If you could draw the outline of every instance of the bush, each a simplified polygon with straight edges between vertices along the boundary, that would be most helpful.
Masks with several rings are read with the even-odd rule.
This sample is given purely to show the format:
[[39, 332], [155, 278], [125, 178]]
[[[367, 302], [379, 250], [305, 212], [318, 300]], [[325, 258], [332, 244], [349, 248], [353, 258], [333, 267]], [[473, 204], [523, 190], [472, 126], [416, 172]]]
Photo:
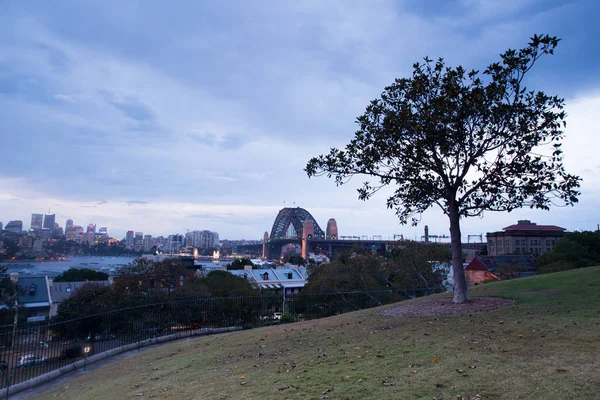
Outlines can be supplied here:
[[549, 273], [563, 271], [577, 268], [577, 267], [574, 263], [563, 261], [557, 261], [539, 267], [539, 272], [542, 273]]

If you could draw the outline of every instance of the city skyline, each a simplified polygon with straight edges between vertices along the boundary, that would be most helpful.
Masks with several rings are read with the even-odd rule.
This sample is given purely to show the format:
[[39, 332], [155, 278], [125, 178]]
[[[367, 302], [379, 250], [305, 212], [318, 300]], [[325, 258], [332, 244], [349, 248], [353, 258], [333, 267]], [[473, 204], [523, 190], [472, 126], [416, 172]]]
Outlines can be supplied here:
[[161, 6], [139, 5], [110, 1], [95, 5], [66, 0], [51, 4], [28, 1], [0, 5], [0, 147], [4, 150], [0, 167], [0, 221], [21, 220], [27, 228], [32, 214], [51, 209], [61, 227], [68, 218], [84, 228], [90, 223], [109, 227], [110, 234], [122, 238], [131, 229], [156, 236], [202, 229], [218, 232], [223, 239], [261, 239], [283, 206], [307, 208], [322, 227], [335, 217], [341, 235], [370, 235], [420, 237], [426, 224], [431, 234], [448, 234], [448, 220], [437, 208], [425, 212], [418, 227], [400, 226], [393, 211], [386, 209], [385, 198], [393, 188], [379, 192], [370, 202], [358, 201], [356, 190], [364, 178], [340, 188], [328, 178], [308, 179], [303, 169], [309, 158], [344, 145], [354, 136], [356, 118], [395, 78], [410, 76], [412, 64], [425, 57], [444, 57], [448, 64], [483, 69], [508, 48], [522, 48], [534, 33], [547, 33], [562, 38], [554, 56], [543, 58], [532, 72], [526, 86], [566, 98], [567, 123], [564, 156], [567, 171], [582, 177], [580, 203], [571, 208], [554, 207], [550, 212], [525, 209], [509, 213], [490, 213], [462, 221], [462, 236], [496, 231], [521, 219], [561, 226], [569, 230], [594, 230], [600, 222], [600, 164], [595, 153], [600, 146], [600, 136], [595, 133], [600, 121], [600, 80], [595, 1], [435, 1], [430, 3], [383, 1], [371, 2], [235, 2], [213, 6], [187, 1]]

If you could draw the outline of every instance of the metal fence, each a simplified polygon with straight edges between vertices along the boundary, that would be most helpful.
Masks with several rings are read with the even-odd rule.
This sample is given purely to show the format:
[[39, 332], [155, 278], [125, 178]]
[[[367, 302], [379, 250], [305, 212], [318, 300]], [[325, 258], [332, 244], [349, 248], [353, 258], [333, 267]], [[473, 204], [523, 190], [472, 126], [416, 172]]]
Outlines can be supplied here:
[[381, 305], [430, 294], [430, 290], [420, 289], [407, 290], [363, 291], [312, 294], [268, 295], [241, 297], [199, 298], [160, 303], [115, 310], [82, 318], [57, 322], [56, 318], [49, 321], [28, 323], [24, 326], [0, 326], [0, 375], [2, 389], [44, 374], [81, 360], [87, 360], [90, 356], [154, 338], [183, 333], [196, 334], [209, 333], [216, 328], [251, 328], [274, 324], [320, 318]]

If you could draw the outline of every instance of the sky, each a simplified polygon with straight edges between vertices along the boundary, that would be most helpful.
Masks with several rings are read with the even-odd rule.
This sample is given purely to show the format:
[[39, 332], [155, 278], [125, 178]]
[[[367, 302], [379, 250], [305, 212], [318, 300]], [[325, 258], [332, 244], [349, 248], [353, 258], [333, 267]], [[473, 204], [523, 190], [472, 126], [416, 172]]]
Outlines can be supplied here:
[[396, 78], [409, 77], [414, 63], [427, 56], [471, 69], [483, 69], [508, 48], [523, 48], [533, 34], [549, 33], [562, 39], [554, 55], [542, 58], [526, 81], [527, 87], [565, 98], [568, 115], [563, 157], [567, 171], [582, 177], [580, 202], [574, 207], [555, 207], [550, 211], [520, 210], [509, 213], [489, 213], [462, 221], [462, 237], [496, 231], [521, 219], [577, 230], [594, 230], [600, 222], [600, 134], [600, 43], [600, 4], [595, 0], [396, 0], [268, 0], [215, 2], [186, 0], [12, 1], [0, 1], [0, 221], [21, 220], [28, 229], [32, 213], [53, 212], [61, 227], [69, 217], [78, 225], [108, 226], [109, 235], [122, 238], [128, 229], [156, 236], [205, 229], [218, 232], [223, 239], [260, 239], [271, 227], [280, 208], [297, 206], [307, 209], [324, 229], [329, 218], [336, 218], [340, 235], [380, 235], [386, 238], [398, 234], [419, 240], [426, 224], [431, 234], [448, 235], [448, 219], [436, 208], [423, 213], [419, 227], [401, 226], [392, 210], [386, 209], [386, 190], [366, 202], [358, 200], [356, 189], [364, 179], [356, 179], [342, 188], [326, 177], [308, 178], [303, 169], [310, 158], [349, 143], [356, 130], [356, 117]]

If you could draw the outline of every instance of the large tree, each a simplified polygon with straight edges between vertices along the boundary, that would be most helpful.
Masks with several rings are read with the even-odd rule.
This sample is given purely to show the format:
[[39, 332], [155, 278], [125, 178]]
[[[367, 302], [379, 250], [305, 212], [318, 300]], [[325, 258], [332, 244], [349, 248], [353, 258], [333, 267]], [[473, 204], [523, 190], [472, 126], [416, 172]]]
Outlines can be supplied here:
[[469, 300], [463, 267], [460, 224], [461, 218], [481, 215], [485, 211], [508, 211], [527, 206], [532, 208], [547, 209], [556, 202], [571, 205], [577, 202], [580, 178], [567, 173], [563, 166], [561, 143], [564, 136], [565, 118], [564, 99], [539, 91], [527, 90], [523, 79], [542, 55], [552, 54], [559, 41], [556, 37], [534, 35], [526, 48], [517, 51], [510, 49], [500, 56], [501, 60], [488, 66], [483, 72], [473, 70], [468, 72], [462, 67], [447, 67], [442, 58], [435, 62], [426, 57], [423, 63], [415, 63], [412, 77], [399, 79], [385, 89], [380, 98], [373, 100], [356, 122], [360, 127], [344, 150], [333, 148], [328, 154], [313, 158], [306, 165], [308, 177], [323, 175], [334, 178], [338, 185], [346, 183], [352, 176], [363, 175], [373, 178], [358, 190], [360, 199], [366, 200], [383, 187], [394, 184], [396, 189], [387, 200], [387, 207], [394, 209], [402, 225], [410, 221], [416, 226], [419, 215], [436, 204], [449, 217], [454, 277], [454, 302], [461, 303]]

